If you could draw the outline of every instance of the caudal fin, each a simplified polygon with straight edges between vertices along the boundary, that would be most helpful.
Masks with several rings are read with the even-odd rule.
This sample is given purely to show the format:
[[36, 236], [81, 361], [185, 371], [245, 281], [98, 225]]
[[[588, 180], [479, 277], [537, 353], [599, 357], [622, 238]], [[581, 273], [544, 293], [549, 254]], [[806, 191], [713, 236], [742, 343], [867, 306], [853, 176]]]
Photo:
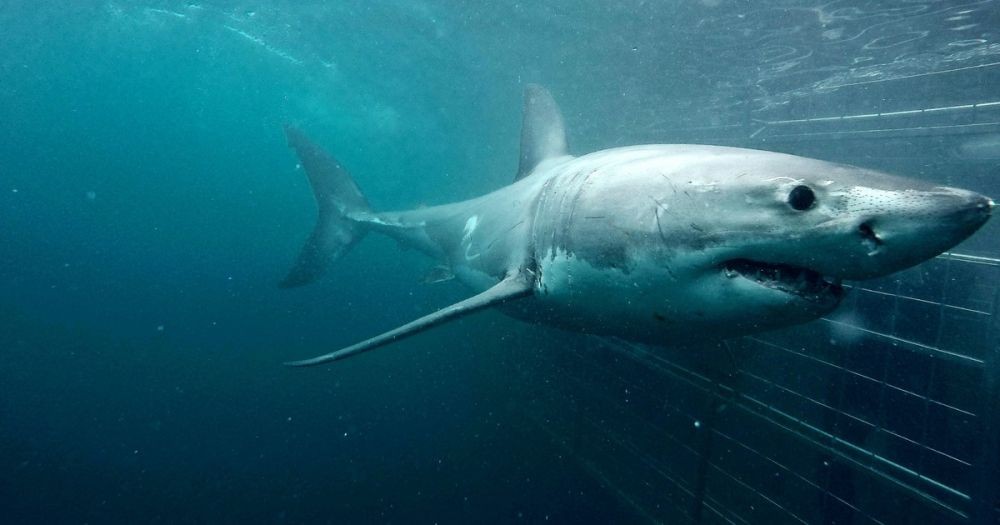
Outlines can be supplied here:
[[314, 230], [305, 243], [292, 269], [280, 284], [282, 288], [298, 287], [314, 281], [324, 273], [329, 264], [338, 259], [363, 237], [366, 231], [365, 227], [350, 218], [351, 214], [370, 211], [368, 202], [348, 172], [327, 152], [312, 142], [297, 128], [286, 125], [285, 130], [289, 145], [295, 150], [307, 175], [318, 206], [318, 217]]

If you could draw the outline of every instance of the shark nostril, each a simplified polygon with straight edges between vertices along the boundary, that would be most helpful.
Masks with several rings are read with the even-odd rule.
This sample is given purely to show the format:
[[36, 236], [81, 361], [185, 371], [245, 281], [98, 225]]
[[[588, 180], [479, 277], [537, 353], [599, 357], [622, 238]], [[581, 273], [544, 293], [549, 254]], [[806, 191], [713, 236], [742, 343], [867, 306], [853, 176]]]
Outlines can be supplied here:
[[859, 225], [858, 230], [862, 238], [862, 243], [868, 251], [868, 255], [872, 256], [878, 253], [883, 243], [882, 239], [876, 234], [872, 227], [867, 221]]

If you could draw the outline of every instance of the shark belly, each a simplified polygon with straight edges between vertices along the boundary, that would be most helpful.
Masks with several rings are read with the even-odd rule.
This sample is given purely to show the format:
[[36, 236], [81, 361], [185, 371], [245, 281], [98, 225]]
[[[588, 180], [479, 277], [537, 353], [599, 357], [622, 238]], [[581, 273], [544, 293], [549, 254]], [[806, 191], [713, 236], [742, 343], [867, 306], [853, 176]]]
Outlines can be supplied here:
[[699, 300], [704, 294], [697, 292], [698, 283], [665, 276], [664, 269], [650, 262], [637, 262], [627, 270], [597, 267], [586, 260], [561, 251], [545, 258], [539, 264], [541, 277], [536, 284], [532, 312], [541, 322], [569, 330], [660, 344], [676, 344], [715, 339], [724, 339], [768, 329], [767, 325], [747, 319], [737, 290], [733, 290], [733, 301], [723, 304]]

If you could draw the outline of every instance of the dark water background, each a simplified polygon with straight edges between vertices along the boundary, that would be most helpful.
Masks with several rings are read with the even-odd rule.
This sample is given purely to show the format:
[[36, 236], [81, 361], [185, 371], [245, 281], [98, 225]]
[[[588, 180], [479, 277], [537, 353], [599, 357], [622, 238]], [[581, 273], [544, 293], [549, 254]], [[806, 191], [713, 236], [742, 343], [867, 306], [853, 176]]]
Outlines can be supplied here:
[[671, 141], [671, 128], [722, 123], [744, 102], [761, 111], [858, 81], [997, 62], [1000, 48], [996, 3], [834, 2], [819, 8], [806, 2], [775, 2], [767, 9], [736, 1], [490, 3], [489, 7], [460, 2], [37, 2], [0, 0], [0, 512], [4, 523], [305, 522], [629, 521], [617, 501], [519, 417], [518, 379], [500, 374], [511, 345], [553, 351], [573, 340], [488, 313], [358, 359], [317, 370], [288, 370], [279, 362], [323, 352], [389, 328], [465, 296], [459, 284], [419, 285], [429, 262], [382, 239], [368, 238], [319, 284], [289, 292], [275, 288], [312, 225], [315, 211], [306, 182], [281, 134], [281, 123], [295, 122], [339, 156], [379, 210], [469, 198], [506, 184], [516, 169], [521, 89], [527, 81], [549, 85], [564, 109], [574, 152], [633, 143]]

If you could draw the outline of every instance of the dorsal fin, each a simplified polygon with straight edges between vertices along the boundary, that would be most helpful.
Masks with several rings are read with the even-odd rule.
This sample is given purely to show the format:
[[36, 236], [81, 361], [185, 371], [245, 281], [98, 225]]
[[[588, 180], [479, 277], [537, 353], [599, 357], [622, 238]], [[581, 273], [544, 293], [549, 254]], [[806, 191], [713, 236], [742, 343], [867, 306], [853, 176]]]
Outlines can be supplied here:
[[567, 155], [567, 145], [563, 120], [560, 110], [548, 90], [537, 84], [528, 84], [525, 89], [524, 96], [519, 169], [514, 181], [519, 180], [529, 174], [544, 160]]

